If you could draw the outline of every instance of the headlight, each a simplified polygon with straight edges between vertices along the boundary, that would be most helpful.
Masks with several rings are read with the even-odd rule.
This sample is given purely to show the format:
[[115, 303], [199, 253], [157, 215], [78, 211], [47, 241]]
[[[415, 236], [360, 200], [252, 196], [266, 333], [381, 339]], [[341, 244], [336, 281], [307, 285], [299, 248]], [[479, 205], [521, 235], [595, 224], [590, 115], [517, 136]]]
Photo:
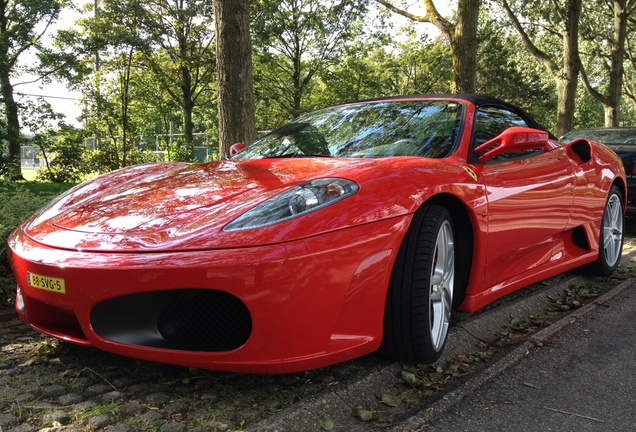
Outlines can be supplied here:
[[359, 191], [359, 185], [350, 180], [338, 178], [325, 178], [315, 180], [295, 187], [279, 194], [260, 204], [239, 217], [225, 227], [223, 231], [237, 231], [268, 226], [292, 219], [322, 208], [339, 201]]

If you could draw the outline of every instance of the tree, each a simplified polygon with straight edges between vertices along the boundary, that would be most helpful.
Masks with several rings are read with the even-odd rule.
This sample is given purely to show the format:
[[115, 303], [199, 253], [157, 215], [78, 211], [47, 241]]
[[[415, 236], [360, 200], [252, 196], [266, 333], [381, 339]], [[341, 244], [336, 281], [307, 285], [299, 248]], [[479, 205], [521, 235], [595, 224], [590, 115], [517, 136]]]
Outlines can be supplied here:
[[633, 107], [636, 107], [636, 48], [633, 41], [629, 35], [626, 41], [626, 56], [628, 63], [631, 67], [625, 70], [624, 73], [623, 87], [624, 93], [628, 100], [631, 101]]
[[[619, 126], [621, 97], [623, 84], [625, 49], [628, 17], [633, 13], [636, 2], [629, 0], [612, 0], [607, 2], [599, 2], [600, 8], [592, 10], [582, 16], [590, 19], [584, 21], [585, 31], [581, 32], [586, 46], [590, 47], [587, 66], [581, 65], [581, 79], [588, 93], [603, 105], [605, 116], [605, 127]], [[601, 68], [600, 73], [608, 79], [602, 81], [607, 84], [605, 91], [597, 87], [588, 77], [588, 69], [592, 70], [598, 66]], [[610, 22], [612, 26], [607, 26], [606, 22]]]
[[448, 45], [438, 40], [432, 41], [425, 35], [418, 35], [410, 29], [403, 29], [403, 34], [394, 39], [389, 35], [380, 35], [377, 40], [373, 37], [358, 41], [352, 46], [347, 48], [344, 54], [337, 64], [320, 74], [319, 88], [309, 96], [310, 105], [321, 106], [355, 100], [386, 96], [405, 94], [449, 93], [452, 77], [451, 56]]
[[[101, 0], [98, 4], [86, 5], [86, 10], [91, 16], [80, 20], [78, 30], [64, 32], [60, 42], [73, 48], [92, 72], [92, 79], [75, 80], [74, 85], [82, 88], [85, 100], [89, 106], [85, 112], [88, 126], [92, 127], [103, 150], [101, 165], [115, 167], [127, 165], [138, 159], [129, 157], [136, 133], [148, 133], [148, 125], [159, 126], [158, 134], [172, 132], [172, 124], [182, 134], [171, 154], [181, 160], [194, 161], [193, 138], [195, 131], [196, 108], [213, 105], [213, 95], [210, 88], [215, 79], [214, 38], [211, 3], [201, 0], [154, 0], [150, 1], [128, 0]], [[135, 123], [136, 111], [147, 111], [138, 99], [142, 97], [144, 104], [170, 110], [162, 112], [155, 111], [157, 118]], [[173, 121], [175, 104], [181, 121]], [[152, 88], [153, 94], [149, 94], [141, 87]], [[98, 10], [91, 10], [98, 5]]]
[[180, 107], [182, 114], [182, 122], [183, 140], [186, 147], [184, 154], [187, 160], [193, 160], [193, 135], [194, 131], [193, 114], [197, 105], [208, 105], [211, 99], [205, 97], [206, 91], [215, 80], [213, 13], [210, 2], [206, 0], [158, 0], [146, 1], [139, 1], [138, 6], [142, 23], [141, 37], [143, 41], [141, 52], [142, 65], [149, 68], [156, 77], [161, 89], [171, 97]]
[[[527, 0], [516, 1], [514, 10], [509, 0], [497, 0], [516, 30], [524, 46], [549, 72], [555, 81], [558, 95], [556, 128], [558, 137], [573, 129], [577, 84], [581, 67], [578, 42], [579, 32], [579, 23], [582, 5], [582, 0], [570, 0], [554, 1], [548, 6], [544, 3], [538, 3]], [[531, 38], [532, 34], [542, 37], [551, 38], [550, 42], [555, 45], [560, 42], [561, 48], [553, 50], [551, 55], [548, 51], [541, 49]], [[522, 24], [520, 18], [530, 15], [528, 20], [532, 24], [527, 24], [529, 31]], [[561, 59], [560, 66], [557, 59]]]
[[114, 0], [101, 0], [98, 10], [94, 11], [94, 16], [82, 21], [85, 38], [78, 35], [71, 39], [78, 47], [78, 51], [84, 53], [86, 63], [93, 62], [93, 56], [99, 56], [99, 61], [95, 60], [91, 85], [88, 93], [91, 103], [91, 125], [96, 136], [108, 135], [110, 142], [100, 142], [108, 156], [108, 168], [114, 169], [129, 165], [133, 162], [129, 157], [133, 141], [134, 131], [130, 119], [130, 107], [132, 103], [132, 74], [137, 62], [136, 58], [141, 42], [139, 35], [141, 22], [138, 11], [138, 5], [133, 2]]
[[386, 0], [375, 0], [390, 10], [417, 22], [434, 24], [450, 43], [454, 73], [452, 91], [458, 93], [475, 93], [477, 66], [477, 37], [480, 0], [458, 0], [457, 19], [454, 23], [443, 17], [435, 6], [432, 0], [422, 0], [426, 11], [426, 15], [416, 15], [398, 7]]
[[555, 130], [556, 121], [555, 114], [557, 105], [557, 99], [555, 82], [547, 72], [524, 47], [516, 33], [510, 31], [509, 24], [488, 7], [480, 18], [478, 61], [477, 92], [487, 94], [495, 95], [506, 101], [516, 104], [532, 114], [537, 121], [550, 130]]
[[53, 157], [46, 159], [46, 166], [40, 169], [37, 174], [37, 179], [58, 183], [77, 183], [83, 180], [85, 175], [90, 173], [83, 159], [86, 149], [83, 144], [86, 137], [86, 131], [63, 124], [60, 128], [47, 130], [40, 134], [36, 135], [33, 140], [39, 146], [44, 155], [47, 149]]
[[347, 44], [360, 34], [361, 24], [359, 20], [365, 10], [365, 3], [358, 0], [261, 0], [254, 3], [255, 16], [253, 21], [258, 61], [262, 67], [259, 71], [262, 75], [261, 86], [266, 98], [281, 107], [287, 118], [295, 118], [310, 107], [304, 106], [304, 101], [316, 84], [315, 79], [317, 75], [336, 63]]
[[231, 145], [236, 142], [252, 142], [255, 138], [254, 103], [252, 89], [252, 71], [250, 23], [248, 0], [214, 0], [217, 58], [217, 78], [219, 109], [219, 153], [221, 157], [227, 156]]
[[20, 131], [19, 108], [14, 96], [14, 86], [11, 80], [13, 75], [17, 73], [18, 63], [21, 57], [31, 50], [42, 50], [42, 41], [51, 24], [56, 21], [64, 4], [64, 0], [0, 0], [0, 93], [2, 97], [6, 119], [6, 139], [8, 143], [9, 162], [8, 177], [15, 179], [21, 179], [20, 158]]

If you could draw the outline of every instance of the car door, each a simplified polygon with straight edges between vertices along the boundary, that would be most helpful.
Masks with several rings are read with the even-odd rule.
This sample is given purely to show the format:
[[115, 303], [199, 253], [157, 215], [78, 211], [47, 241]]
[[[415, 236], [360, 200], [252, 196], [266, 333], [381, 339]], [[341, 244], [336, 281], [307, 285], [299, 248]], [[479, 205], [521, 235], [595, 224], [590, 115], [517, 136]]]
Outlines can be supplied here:
[[[561, 147], [549, 151], [539, 150], [503, 155], [481, 165], [481, 173], [488, 199], [487, 211], [488, 241], [484, 285], [490, 287], [523, 273], [550, 260], [555, 240], [565, 229], [570, 214], [573, 197], [573, 166]], [[473, 135], [474, 147], [498, 135], [509, 127], [516, 126], [529, 127], [526, 121], [518, 115], [505, 109], [494, 108], [480, 108], [476, 114]]]

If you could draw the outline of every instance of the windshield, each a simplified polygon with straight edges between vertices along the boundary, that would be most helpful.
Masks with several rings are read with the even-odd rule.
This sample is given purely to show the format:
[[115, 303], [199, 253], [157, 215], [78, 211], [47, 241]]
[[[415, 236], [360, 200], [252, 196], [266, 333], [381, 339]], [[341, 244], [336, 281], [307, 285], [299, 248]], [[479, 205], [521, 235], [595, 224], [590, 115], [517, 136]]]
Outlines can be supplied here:
[[300, 116], [292, 122], [275, 130], [258, 140], [236, 155], [233, 159], [246, 159], [284, 157], [321, 156], [328, 157], [361, 157], [416, 156], [438, 158], [448, 156], [455, 146], [462, 117], [463, 105], [455, 101], [429, 101], [420, 101], [378, 102], [354, 104], [329, 108]]

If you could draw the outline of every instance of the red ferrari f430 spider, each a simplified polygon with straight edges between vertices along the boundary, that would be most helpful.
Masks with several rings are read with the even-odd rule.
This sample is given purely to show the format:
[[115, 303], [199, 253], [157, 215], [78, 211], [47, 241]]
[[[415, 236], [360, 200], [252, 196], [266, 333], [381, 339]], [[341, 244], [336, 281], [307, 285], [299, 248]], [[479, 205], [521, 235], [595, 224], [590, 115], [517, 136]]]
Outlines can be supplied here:
[[128, 167], [94, 178], [68, 191], [25, 221], [9, 238], [11, 264], [17, 280], [16, 308], [21, 318], [34, 329], [63, 340], [137, 358], [187, 366], [249, 373], [285, 373], [320, 367], [375, 352], [407, 362], [435, 362], [445, 346], [452, 310], [471, 312], [515, 290], [584, 264], [599, 275], [610, 275], [621, 260], [627, 180], [620, 158], [605, 146], [583, 137], [561, 144], [520, 108], [491, 97], [475, 95], [432, 95], [381, 99], [345, 104], [305, 114], [247, 146], [235, 146], [231, 159], [203, 164], [157, 163]]

